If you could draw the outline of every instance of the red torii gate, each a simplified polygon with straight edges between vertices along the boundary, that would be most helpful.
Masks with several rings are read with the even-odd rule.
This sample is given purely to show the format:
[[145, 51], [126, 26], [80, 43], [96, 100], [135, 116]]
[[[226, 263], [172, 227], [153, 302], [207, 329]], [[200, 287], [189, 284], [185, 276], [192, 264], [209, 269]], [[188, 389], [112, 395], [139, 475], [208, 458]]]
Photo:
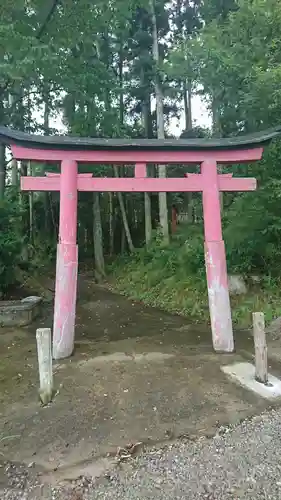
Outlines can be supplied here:
[[[215, 351], [233, 352], [234, 346], [224, 241], [222, 237], [222, 233], [219, 191], [250, 191], [256, 189], [256, 180], [252, 178], [233, 178], [231, 174], [218, 174], [217, 164], [243, 163], [261, 159], [264, 146], [280, 133], [280, 129], [248, 136], [216, 140], [195, 139], [189, 140], [153, 140], [88, 139], [62, 136], [48, 137], [27, 134], [0, 127], [0, 141], [10, 144], [14, 159], [49, 162], [61, 162], [61, 174], [46, 174], [46, 177], [22, 177], [21, 188], [28, 191], [60, 191], [60, 207], [59, 240], [57, 248], [56, 280], [53, 337], [53, 359], [64, 358], [72, 354], [74, 347], [74, 339], [78, 261], [77, 230], [77, 191], [120, 192], [182, 192], [193, 191], [202, 192], [204, 221], [205, 247], [205, 257], [213, 346]], [[78, 162], [131, 164], [135, 165], [135, 176], [131, 178], [95, 178], [90, 174], [78, 174]], [[201, 165], [201, 174], [186, 174], [186, 178], [146, 178], [146, 163], [165, 164], [173, 163], [179, 164], [192, 163]]]

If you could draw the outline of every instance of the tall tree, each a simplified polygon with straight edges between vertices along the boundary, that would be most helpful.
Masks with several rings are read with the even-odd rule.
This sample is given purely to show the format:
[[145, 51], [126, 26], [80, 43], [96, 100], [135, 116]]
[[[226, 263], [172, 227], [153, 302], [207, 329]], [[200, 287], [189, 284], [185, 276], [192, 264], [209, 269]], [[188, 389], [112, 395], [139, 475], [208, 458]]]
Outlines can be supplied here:
[[6, 163], [5, 150], [5, 146], [4, 144], [0, 144], [0, 199], [1, 201], [4, 197], [5, 192], [6, 176]]
[[[157, 135], [158, 139], [165, 139], [164, 117], [163, 96], [160, 74], [160, 60], [158, 36], [156, 13], [154, 0], [150, 0], [150, 4], [152, 25], [153, 51], [153, 56], [155, 64], [155, 85], [156, 105], [157, 127]], [[163, 239], [166, 244], [169, 243], [169, 227], [168, 218], [167, 197], [167, 193], [161, 192], [159, 195], [159, 214], [160, 224], [163, 235]], [[158, 168], [159, 176], [161, 178], [166, 178], [166, 166], [161, 164]]]
[[105, 277], [105, 267], [103, 249], [103, 239], [102, 226], [100, 206], [99, 193], [93, 193], [94, 202], [93, 203], [93, 235], [94, 249], [95, 263], [96, 275], [98, 279]]
[[202, 26], [202, 19], [200, 15], [200, 9], [202, 5], [202, 0], [173, 0], [170, 7], [171, 13], [171, 17], [174, 27], [172, 33], [172, 49], [171, 53], [174, 54], [172, 61], [173, 70], [170, 76], [178, 76], [178, 82], [184, 104], [185, 130], [192, 130], [192, 93], [196, 82], [193, 81], [195, 77], [193, 65], [192, 55], [183, 49], [187, 42], [194, 39]]
[[[5, 192], [6, 176], [6, 160], [5, 153], [6, 149], [4, 144], [0, 144], [0, 200], [3, 200]], [[2, 101], [0, 99], [0, 123], [4, 123], [4, 105]]]
[[[132, 252], [134, 251], [134, 247], [132, 239], [131, 233], [128, 222], [128, 219], [125, 206], [124, 200], [121, 192], [118, 192], [117, 195], [119, 203], [121, 214], [124, 229], [128, 245], [129, 251]], [[118, 168], [115, 164], [114, 167], [114, 171], [115, 177], [118, 177]]]

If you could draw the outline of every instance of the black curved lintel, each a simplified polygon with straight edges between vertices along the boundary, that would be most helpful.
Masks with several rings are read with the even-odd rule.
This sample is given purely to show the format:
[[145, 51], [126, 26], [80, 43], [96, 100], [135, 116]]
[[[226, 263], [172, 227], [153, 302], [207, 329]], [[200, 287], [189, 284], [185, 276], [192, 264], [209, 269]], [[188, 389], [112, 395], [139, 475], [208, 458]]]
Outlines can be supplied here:
[[14, 144], [28, 148], [36, 149], [75, 150], [156, 150], [184, 150], [188, 151], [213, 150], [219, 150], [250, 149], [262, 147], [269, 143], [275, 138], [281, 136], [281, 126], [268, 130], [248, 135], [243, 135], [234, 137], [213, 139], [167, 139], [162, 140], [154, 139], [113, 139], [89, 138], [59, 135], [51, 136], [33, 135], [11, 129], [6, 127], [0, 126], [0, 142], [10, 145]]

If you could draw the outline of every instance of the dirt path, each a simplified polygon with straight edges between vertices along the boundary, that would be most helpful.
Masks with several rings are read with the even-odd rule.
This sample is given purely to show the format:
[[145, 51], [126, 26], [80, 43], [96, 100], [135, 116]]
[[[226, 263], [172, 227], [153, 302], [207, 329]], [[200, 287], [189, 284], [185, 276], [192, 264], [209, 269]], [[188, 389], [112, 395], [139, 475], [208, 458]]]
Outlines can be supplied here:
[[236, 423], [246, 416], [258, 413], [266, 407], [267, 402], [233, 384], [222, 374], [220, 366], [235, 360], [242, 360], [252, 341], [242, 332], [237, 339], [238, 352], [234, 355], [216, 355], [212, 352], [210, 330], [191, 325], [183, 318], [153, 310], [114, 294], [93, 284], [91, 280], [84, 277], [79, 280], [75, 352], [73, 358], [54, 364], [55, 381], [58, 392], [53, 403], [45, 408], [40, 406], [37, 396], [38, 379], [35, 334], [36, 326], [52, 326], [52, 304], [46, 304], [43, 318], [31, 327], [22, 329], [1, 329], [0, 338], [1, 355], [0, 374], [0, 451], [2, 459], [27, 465], [32, 463], [43, 475], [45, 481], [52, 482], [74, 479], [85, 472], [93, 476], [99, 475], [114, 462], [118, 447], [141, 442], [148, 446], [183, 436], [194, 439], [201, 435], [212, 435], [220, 424]]

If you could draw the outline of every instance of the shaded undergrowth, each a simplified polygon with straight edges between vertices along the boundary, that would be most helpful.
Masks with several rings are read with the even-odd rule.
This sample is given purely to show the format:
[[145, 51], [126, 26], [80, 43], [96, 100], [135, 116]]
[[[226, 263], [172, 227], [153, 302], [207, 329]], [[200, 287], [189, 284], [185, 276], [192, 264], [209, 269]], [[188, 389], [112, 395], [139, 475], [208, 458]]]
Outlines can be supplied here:
[[[206, 282], [204, 262], [203, 239], [201, 227], [182, 227], [173, 238], [169, 246], [163, 247], [156, 236], [149, 249], [143, 248], [135, 251], [133, 255], [126, 255], [118, 258], [111, 266], [110, 270], [113, 287], [121, 293], [133, 299], [141, 301], [147, 305], [189, 317], [194, 322], [204, 323], [209, 322], [208, 300]], [[246, 328], [250, 326], [252, 321], [252, 311], [264, 311], [267, 323], [274, 318], [281, 315], [281, 281], [279, 277], [262, 276], [259, 285], [251, 285], [250, 274], [241, 273], [246, 281], [248, 290], [246, 294], [231, 297], [232, 315], [235, 326], [239, 328]], [[228, 265], [229, 273], [234, 273], [238, 271], [229, 260]]]

